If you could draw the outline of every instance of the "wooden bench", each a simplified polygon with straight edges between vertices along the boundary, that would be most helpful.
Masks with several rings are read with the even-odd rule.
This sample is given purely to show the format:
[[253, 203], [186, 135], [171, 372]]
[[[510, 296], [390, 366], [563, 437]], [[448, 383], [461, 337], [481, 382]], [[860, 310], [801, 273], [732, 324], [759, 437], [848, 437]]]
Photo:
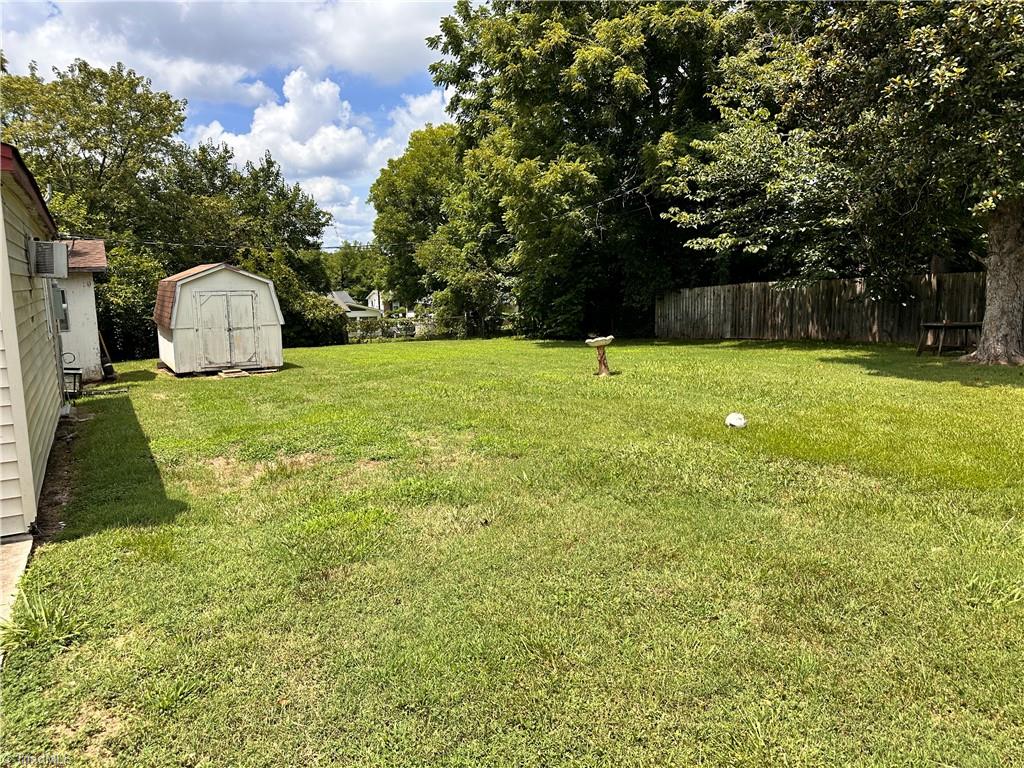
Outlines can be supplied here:
[[[981, 322], [941, 322], [925, 322], [921, 324], [921, 329], [917, 351], [918, 357], [924, 350], [935, 350], [935, 355], [941, 355], [944, 349], [968, 350], [969, 334], [971, 330], [978, 331], [983, 327]], [[963, 345], [957, 347], [947, 346], [945, 342], [947, 329], [956, 332], [963, 332]], [[938, 331], [938, 344], [930, 346], [926, 344], [930, 331]]]

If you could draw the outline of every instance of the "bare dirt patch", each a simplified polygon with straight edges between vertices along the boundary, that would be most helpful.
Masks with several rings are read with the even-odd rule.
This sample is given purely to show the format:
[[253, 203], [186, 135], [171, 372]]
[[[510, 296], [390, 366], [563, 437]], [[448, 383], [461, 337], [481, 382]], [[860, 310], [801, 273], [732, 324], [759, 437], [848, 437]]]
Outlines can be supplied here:
[[471, 432], [462, 432], [454, 435], [443, 436], [428, 433], [414, 434], [411, 438], [411, 443], [421, 449], [416, 461], [417, 466], [423, 470], [438, 469], [454, 469], [462, 467], [469, 469], [476, 469], [486, 464], [489, 459], [472, 449], [471, 445], [476, 435]]
[[50, 541], [62, 531], [65, 525], [64, 509], [73, 497], [73, 442], [78, 424], [91, 419], [92, 415], [73, 409], [71, 416], [60, 419], [48, 461], [35, 521], [36, 535], [36, 546]]
[[118, 715], [102, 705], [94, 703], [86, 703], [70, 724], [57, 726], [54, 731], [58, 742], [83, 754], [89, 759], [105, 764], [117, 755], [112, 743], [123, 731], [124, 723]]
[[373, 473], [387, 466], [387, 462], [375, 459], [360, 459], [355, 464], [351, 474], [357, 476]]
[[201, 478], [195, 478], [189, 482], [191, 492], [207, 492], [211, 484], [220, 490], [247, 489], [267, 474], [276, 470], [295, 471], [313, 467], [331, 460], [333, 456], [310, 452], [303, 453], [284, 456], [268, 461], [246, 462], [231, 456], [220, 456], [200, 461], [201, 465], [207, 470]]
[[271, 463], [269, 468], [302, 469], [308, 468], [325, 462], [331, 459], [331, 456], [310, 452], [303, 453], [282, 457]]

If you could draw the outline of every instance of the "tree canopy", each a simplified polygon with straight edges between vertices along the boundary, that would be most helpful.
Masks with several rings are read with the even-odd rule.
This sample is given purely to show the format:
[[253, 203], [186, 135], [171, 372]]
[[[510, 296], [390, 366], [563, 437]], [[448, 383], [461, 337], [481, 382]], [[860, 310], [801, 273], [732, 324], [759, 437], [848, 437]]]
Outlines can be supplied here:
[[[1004, 0], [960, 4], [899, 2], [839, 3], [530, 3], [499, 0], [478, 6], [461, 0], [430, 42], [441, 57], [431, 68], [436, 84], [448, 89], [454, 126], [445, 133], [443, 170], [424, 179], [421, 198], [411, 168], [432, 164], [420, 141], [381, 174], [381, 188], [394, 186], [397, 169], [408, 168], [407, 200], [376, 194], [381, 239], [393, 220], [415, 245], [403, 254], [386, 250], [392, 287], [404, 281], [459, 311], [493, 316], [495, 305], [511, 294], [520, 310], [522, 331], [543, 335], [648, 332], [653, 298], [670, 287], [749, 280], [864, 277], [872, 284], [871, 296], [900, 293], [908, 273], [986, 267], [988, 275], [986, 321], [978, 361], [1008, 362], [1024, 360], [1024, 207], [1024, 150], [1019, 122], [1024, 91], [1024, 9]], [[430, 209], [417, 212], [411, 198]]]
[[149, 80], [118, 64], [107, 70], [94, 67], [79, 59], [64, 70], [54, 69], [52, 79], [45, 82], [34, 67], [26, 76], [2, 74], [4, 139], [16, 146], [40, 183], [53, 185], [50, 206], [62, 227], [89, 225], [108, 231], [124, 231], [129, 228], [136, 212], [135, 202], [143, 196], [147, 181], [159, 174], [176, 148], [175, 136], [183, 129], [186, 103], [151, 87]]
[[386, 256], [386, 280], [400, 302], [411, 305], [436, 288], [416, 253], [422, 245], [445, 221], [443, 206], [445, 199], [460, 181], [460, 166], [457, 161], [455, 143], [456, 129], [449, 124], [435, 127], [428, 126], [411, 134], [406, 150], [401, 156], [389, 160], [371, 187], [368, 200], [378, 211], [373, 225], [376, 244]]
[[379, 247], [374, 243], [369, 244], [345, 241], [333, 250], [322, 253], [321, 257], [331, 290], [348, 290], [357, 300], [362, 301], [374, 290], [385, 288], [387, 282], [386, 275], [387, 265]]

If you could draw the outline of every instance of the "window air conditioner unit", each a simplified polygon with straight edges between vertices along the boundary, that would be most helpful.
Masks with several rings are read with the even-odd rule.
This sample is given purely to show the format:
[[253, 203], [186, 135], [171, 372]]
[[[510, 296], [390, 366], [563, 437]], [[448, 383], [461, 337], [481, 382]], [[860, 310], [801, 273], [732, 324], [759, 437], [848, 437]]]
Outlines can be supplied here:
[[68, 278], [68, 250], [66, 244], [58, 242], [33, 240], [30, 244], [30, 263], [33, 275], [41, 277], [60, 278]]

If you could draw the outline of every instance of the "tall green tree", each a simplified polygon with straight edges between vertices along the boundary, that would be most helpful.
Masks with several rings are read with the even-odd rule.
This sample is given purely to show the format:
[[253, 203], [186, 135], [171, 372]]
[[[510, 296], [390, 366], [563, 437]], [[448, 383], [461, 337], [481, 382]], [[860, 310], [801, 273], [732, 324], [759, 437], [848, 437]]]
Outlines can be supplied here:
[[1024, 363], [1024, 140], [1019, 122], [1024, 109], [1024, 7], [1004, 0], [979, 0], [971, 3], [873, 3], [861, 6], [842, 6], [824, 20], [806, 48], [813, 65], [807, 79], [787, 108], [801, 122], [814, 127], [825, 144], [839, 149], [863, 190], [884, 189], [899, 203], [893, 213], [927, 223], [926, 230], [938, 235], [969, 216], [987, 238], [987, 251], [980, 257], [987, 270], [985, 318], [979, 345], [969, 359], [980, 363]]
[[[986, 265], [987, 279], [985, 322], [979, 347], [969, 359], [987, 363], [1024, 362], [1024, 193], [1024, 149], [1018, 124], [1024, 90], [1024, 14], [1019, 5], [997, 1], [955, 5], [940, 3], [889, 3], [841, 4], [808, 18], [805, 4], [775, 5], [767, 18], [750, 14], [754, 22], [739, 52], [721, 61], [722, 80], [711, 93], [724, 118], [711, 140], [691, 143], [703, 156], [669, 160], [668, 189], [684, 202], [668, 215], [693, 233], [689, 245], [709, 250], [719, 259], [757, 258], [790, 260], [795, 274], [812, 277], [830, 274], [865, 276], [875, 285], [875, 292], [898, 292], [907, 273], [963, 266], [972, 254]], [[797, 18], [797, 24], [779, 24], [780, 19]]]
[[321, 245], [323, 231], [330, 222], [330, 214], [320, 209], [312, 196], [302, 190], [300, 185], [286, 183], [281, 167], [267, 151], [257, 163], [247, 162], [239, 176], [235, 199], [238, 215], [232, 234], [235, 241], [255, 247], [285, 247], [293, 250], [316, 249]]
[[159, 252], [168, 271], [175, 272], [197, 263], [230, 260], [236, 248], [236, 228], [239, 215], [235, 201], [240, 175], [233, 163], [233, 153], [227, 146], [204, 143], [194, 147], [178, 142], [172, 149], [167, 162], [144, 180], [145, 193], [136, 197], [136, 216], [129, 233], [134, 239], [145, 241], [162, 241]]
[[684, 137], [700, 133], [718, 114], [705, 97], [723, 39], [721, 28], [732, 22], [726, 9], [712, 4], [632, 3], [555, 4], [496, 2], [479, 8], [460, 1], [431, 43], [443, 56], [432, 68], [436, 84], [455, 90], [451, 103], [463, 146], [488, 146], [501, 157], [500, 222], [511, 238], [511, 263], [518, 276], [515, 289], [527, 332], [568, 337], [587, 331], [639, 331], [647, 327], [656, 291], [694, 269], [696, 258], [682, 246], [683, 236], [659, 216], [670, 204], [656, 178], [658, 142], [670, 130]]
[[412, 133], [405, 151], [400, 157], [390, 159], [371, 186], [368, 201], [374, 205], [377, 214], [374, 224], [375, 241], [386, 259], [386, 279], [399, 301], [411, 306], [437, 287], [429, 282], [425, 271], [416, 258], [416, 252], [446, 220], [443, 210], [444, 201], [460, 181], [461, 167], [457, 157], [456, 128], [450, 125], [428, 126]]
[[105, 279], [97, 281], [95, 295], [100, 330], [111, 353], [117, 359], [132, 359], [152, 356], [154, 352], [154, 329], [152, 320], [154, 299], [159, 280], [166, 276], [166, 268], [153, 250], [148, 247], [116, 245], [108, 248], [108, 272]]
[[733, 30], [736, 51], [723, 56], [718, 65], [719, 80], [707, 95], [722, 116], [703, 136], [681, 137], [674, 133], [665, 133], [656, 151], [664, 190], [677, 200], [663, 216], [679, 225], [688, 236], [687, 246], [709, 254], [718, 283], [736, 282], [742, 279], [815, 278], [856, 275], [862, 244], [854, 235], [854, 223], [848, 204], [851, 177], [818, 142], [814, 133], [798, 123], [787, 123], [780, 108], [806, 73], [808, 62], [803, 47], [815, 27], [799, 11], [809, 6], [772, 5], [767, 11], [761, 5]]
[[94, 230], [86, 234], [106, 235], [131, 229], [146, 177], [159, 172], [176, 146], [176, 137], [184, 125], [186, 103], [152, 87], [150, 80], [119, 64], [107, 69], [93, 67], [80, 58], [63, 70], [53, 69], [53, 79], [45, 81], [33, 66], [28, 75], [2, 74], [2, 123], [5, 140], [17, 146], [40, 183], [52, 185], [51, 208], [58, 217], [79, 225], [89, 224]]
[[507, 189], [505, 172], [507, 164], [488, 137], [481, 145], [466, 152], [462, 160], [462, 182], [447, 197], [442, 206], [446, 220], [416, 253], [417, 261], [430, 277], [431, 282], [441, 287], [434, 293], [432, 307], [441, 327], [476, 335], [490, 335], [500, 330], [504, 322], [503, 311], [511, 303], [516, 282], [510, 256], [512, 244], [502, 218], [501, 199]]
[[384, 256], [376, 243], [364, 244], [346, 241], [334, 250], [321, 254], [326, 271], [331, 290], [348, 290], [354, 298], [363, 301], [374, 289], [384, 289], [386, 285], [386, 262]]

